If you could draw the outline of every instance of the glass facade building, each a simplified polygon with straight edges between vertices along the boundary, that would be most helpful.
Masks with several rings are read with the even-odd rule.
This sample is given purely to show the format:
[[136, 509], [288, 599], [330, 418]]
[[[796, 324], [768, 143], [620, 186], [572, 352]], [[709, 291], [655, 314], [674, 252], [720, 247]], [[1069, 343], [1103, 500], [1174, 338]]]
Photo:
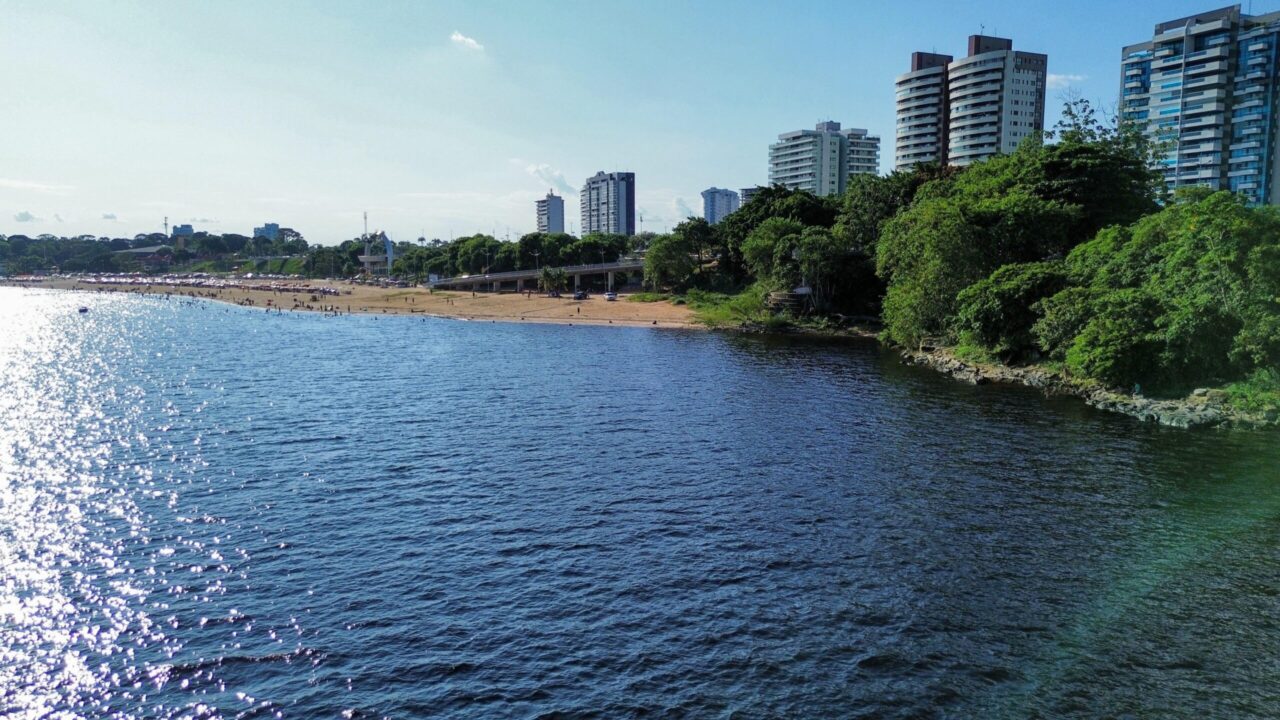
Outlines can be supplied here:
[[1276, 204], [1276, 142], [1277, 46], [1280, 39], [1280, 12], [1257, 16], [1242, 14], [1238, 5], [1159, 23], [1151, 40], [1122, 49], [1121, 118], [1138, 125], [1157, 146], [1159, 167], [1170, 191], [1187, 185], [1230, 190], [1245, 196], [1252, 204]]

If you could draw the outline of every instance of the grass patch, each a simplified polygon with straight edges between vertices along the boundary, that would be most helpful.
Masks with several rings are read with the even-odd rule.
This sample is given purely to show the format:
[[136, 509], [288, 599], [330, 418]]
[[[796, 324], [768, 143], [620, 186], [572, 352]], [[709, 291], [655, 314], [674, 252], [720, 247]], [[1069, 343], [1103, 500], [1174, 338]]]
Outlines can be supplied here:
[[764, 289], [754, 285], [735, 295], [691, 289], [684, 297], [685, 302], [694, 312], [697, 320], [711, 327], [721, 328], [738, 326], [748, 323], [759, 323], [770, 329], [780, 329], [790, 324], [790, 320], [781, 316], [775, 316], [766, 311], [764, 304]]
[[236, 272], [241, 273], [292, 275], [301, 275], [305, 273], [305, 259], [301, 257], [290, 257], [292, 258], [261, 260], [246, 260], [237, 268]]
[[961, 361], [978, 364], [997, 365], [1002, 364], [1000, 358], [970, 335], [966, 333], [960, 337], [957, 343], [952, 350], [953, 355]]
[[172, 268], [174, 272], [198, 273], [225, 273], [233, 271], [236, 267], [232, 260], [224, 258], [220, 259], [201, 260], [182, 265], [176, 265]]
[[671, 295], [666, 293], [646, 292], [642, 292], [632, 294], [627, 296], [627, 301], [631, 302], [646, 303], [658, 302], [671, 299]]
[[1225, 389], [1232, 406], [1244, 411], [1257, 413], [1271, 411], [1280, 411], [1280, 371], [1271, 367], [1257, 370], [1245, 380], [1228, 385]]

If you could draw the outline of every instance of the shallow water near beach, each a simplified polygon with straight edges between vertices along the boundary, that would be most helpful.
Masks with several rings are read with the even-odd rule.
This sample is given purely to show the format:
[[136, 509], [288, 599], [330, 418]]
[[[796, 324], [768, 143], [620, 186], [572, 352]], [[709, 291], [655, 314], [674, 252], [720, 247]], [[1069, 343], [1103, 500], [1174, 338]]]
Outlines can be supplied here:
[[873, 343], [747, 337], [702, 331], [484, 323], [401, 317], [276, 314], [207, 302], [0, 288], [0, 715], [19, 717], [736, 717], [1274, 717], [1280, 714], [1280, 450], [1275, 433], [1162, 429], [1021, 388], [962, 385], [898, 361]]

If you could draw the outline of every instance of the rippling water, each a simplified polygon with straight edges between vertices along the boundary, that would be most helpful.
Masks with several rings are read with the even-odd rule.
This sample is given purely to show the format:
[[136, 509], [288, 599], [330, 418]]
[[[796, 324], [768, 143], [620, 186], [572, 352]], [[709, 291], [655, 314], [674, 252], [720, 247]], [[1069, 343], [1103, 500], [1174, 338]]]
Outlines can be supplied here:
[[208, 303], [0, 288], [0, 715], [23, 717], [335, 716], [378, 717], [1274, 717], [1280, 714], [1280, 458], [1275, 435], [1166, 430], [1015, 388], [966, 387], [900, 364], [870, 343], [804, 342], [646, 329], [484, 324], [402, 318], [277, 315]]

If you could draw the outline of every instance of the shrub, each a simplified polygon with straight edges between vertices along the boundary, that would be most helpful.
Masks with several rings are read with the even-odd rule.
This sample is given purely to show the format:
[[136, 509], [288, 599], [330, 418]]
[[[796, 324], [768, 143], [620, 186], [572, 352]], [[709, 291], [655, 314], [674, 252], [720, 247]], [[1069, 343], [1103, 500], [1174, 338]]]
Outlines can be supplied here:
[[1065, 287], [1067, 279], [1060, 261], [1004, 265], [987, 278], [972, 285], [957, 295], [956, 330], [962, 333], [970, 333], [980, 343], [1000, 355], [1007, 357], [1021, 356], [1037, 348], [1031, 329], [1039, 318], [1035, 303], [1057, 293]]
[[1272, 368], [1262, 368], [1253, 372], [1246, 380], [1229, 385], [1226, 389], [1229, 400], [1233, 406], [1250, 412], [1280, 411], [1280, 369]]
[[1032, 333], [1035, 337], [1040, 350], [1056, 360], [1064, 360], [1068, 350], [1093, 315], [1092, 307], [1097, 294], [1093, 289], [1082, 287], [1070, 287], [1038, 302], [1034, 309], [1040, 317], [1032, 327]]
[[1158, 312], [1155, 301], [1140, 290], [1126, 289], [1105, 294], [1095, 304], [1097, 313], [1076, 337], [1066, 355], [1066, 366], [1075, 374], [1096, 379], [1113, 386], [1126, 387], [1135, 383], [1158, 387], [1165, 379], [1161, 358], [1162, 345], [1155, 333], [1154, 319]]

